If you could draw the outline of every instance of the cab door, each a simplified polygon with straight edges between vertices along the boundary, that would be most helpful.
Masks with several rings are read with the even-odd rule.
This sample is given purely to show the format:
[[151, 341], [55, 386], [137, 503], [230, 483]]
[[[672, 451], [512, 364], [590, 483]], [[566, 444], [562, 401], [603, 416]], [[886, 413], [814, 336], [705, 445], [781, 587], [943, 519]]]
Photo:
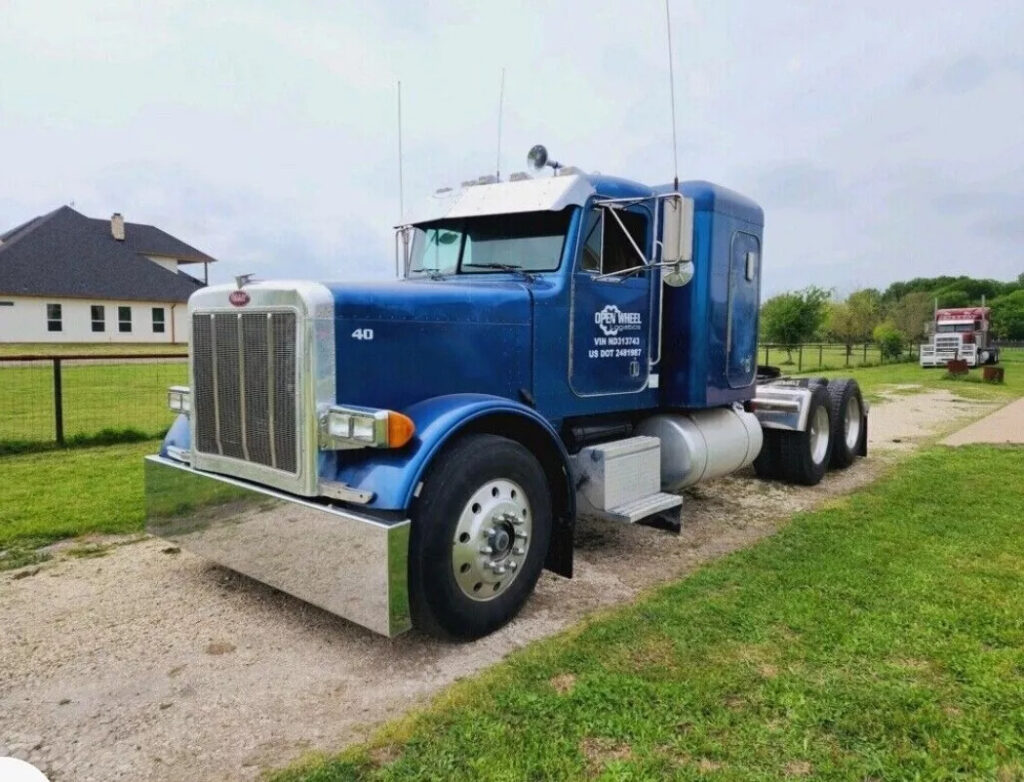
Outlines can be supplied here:
[[730, 388], [745, 388], [755, 381], [757, 363], [756, 357], [758, 326], [760, 282], [760, 242], [757, 236], [744, 232], [735, 232], [731, 243], [729, 273], [727, 342], [727, 380]]
[[624, 271], [645, 264], [641, 254], [650, 257], [650, 218], [647, 210], [640, 208], [619, 209], [613, 216], [608, 207], [592, 206], [583, 222], [583, 232], [573, 272], [570, 317], [571, 325], [569, 382], [572, 390], [577, 396], [596, 396], [638, 392], [646, 386], [648, 375], [652, 270]]

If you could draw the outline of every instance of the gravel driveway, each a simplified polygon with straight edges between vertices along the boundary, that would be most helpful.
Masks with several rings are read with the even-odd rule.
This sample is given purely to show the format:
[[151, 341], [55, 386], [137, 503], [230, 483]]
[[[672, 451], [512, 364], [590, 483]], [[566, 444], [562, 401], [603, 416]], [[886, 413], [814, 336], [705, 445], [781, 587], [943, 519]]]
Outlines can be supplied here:
[[556, 632], [600, 607], [628, 600], [642, 590], [771, 534], [790, 514], [870, 482], [891, 459], [892, 453], [951, 430], [992, 407], [963, 401], [943, 392], [896, 396], [872, 408], [870, 429], [872, 457], [810, 489], [763, 482], [746, 475], [719, 480], [688, 493], [680, 536], [646, 527], [583, 521], [578, 525], [577, 577], [569, 581], [545, 573], [521, 616], [500, 632], [472, 644], [448, 646], [413, 632], [389, 641], [264, 586], [149, 538], [112, 547], [105, 556], [85, 560], [61, 556], [40, 567], [0, 575], [0, 756], [11, 754], [34, 763], [54, 780], [248, 780], [264, 769], [284, 765], [310, 750], [335, 751], [456, 680], [498, 660], [517, 647]]

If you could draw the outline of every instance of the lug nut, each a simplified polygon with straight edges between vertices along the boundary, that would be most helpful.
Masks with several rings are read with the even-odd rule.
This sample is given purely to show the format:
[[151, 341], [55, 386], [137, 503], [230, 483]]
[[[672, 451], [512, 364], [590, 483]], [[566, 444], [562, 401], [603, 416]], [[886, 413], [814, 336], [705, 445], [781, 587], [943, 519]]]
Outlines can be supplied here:
[[516, 547], [513, 549], [513, 553], [520, 556], [525, 554], [525, 548], [521, 547]]
[[479, 549], [480, 553], [485, 555], [489, 555], [493, 553], [493, 549], [489, 546], [485, 545]]
[[508, 568], [514, 571], [517, 567], [517, 563], [514, 561], [509, 561], [508, 564]]
[[515, 538], [519, 540], [526, 541], [527, 537], [526, 533], [520, 531], [516, 531], [515, 534]]

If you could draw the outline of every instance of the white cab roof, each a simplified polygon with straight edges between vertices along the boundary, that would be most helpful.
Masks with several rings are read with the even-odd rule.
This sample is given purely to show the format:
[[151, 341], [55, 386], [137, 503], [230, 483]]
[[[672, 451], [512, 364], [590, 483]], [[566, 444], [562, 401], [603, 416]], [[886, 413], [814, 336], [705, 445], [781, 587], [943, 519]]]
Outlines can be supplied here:
[[582, 175], [567, 175], [519, 181], [467, 186], [447, 197], [442, 194], [431, 199], [433, 203], [420, 210], [409, 223], [419, 223], [448, 218], [459, 218], [486, 215], [546, 211], [560, 211], [569, 206], [582, 206], [595, 191], [589, 180]]

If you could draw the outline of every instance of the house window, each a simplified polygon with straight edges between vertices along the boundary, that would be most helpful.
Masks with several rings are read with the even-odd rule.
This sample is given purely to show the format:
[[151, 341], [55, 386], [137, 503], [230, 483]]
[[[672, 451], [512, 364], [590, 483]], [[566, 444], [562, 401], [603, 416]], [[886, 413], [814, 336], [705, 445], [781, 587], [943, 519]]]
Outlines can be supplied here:
[[92, 332], [105, 332], [105, 306], [101, 305], [91, 305], [91, 328]]
[[62, 332], [62, 304], [51, 303], [46, 305], [47, 321], [47, 330], [50, 332]]
[[154, 333], [164, 333], [165, 329], [165, 309], [161, 307], [154, 307], [152, 310], [152, 329]]
[[5, 306], [14, 306], [14, 302], [12, 301], [0, 301], [0, 307]]
[[124, 333], [130, 333], [132, 330], [132, 323], [131, 306], [118, 306], [118, 331]]

